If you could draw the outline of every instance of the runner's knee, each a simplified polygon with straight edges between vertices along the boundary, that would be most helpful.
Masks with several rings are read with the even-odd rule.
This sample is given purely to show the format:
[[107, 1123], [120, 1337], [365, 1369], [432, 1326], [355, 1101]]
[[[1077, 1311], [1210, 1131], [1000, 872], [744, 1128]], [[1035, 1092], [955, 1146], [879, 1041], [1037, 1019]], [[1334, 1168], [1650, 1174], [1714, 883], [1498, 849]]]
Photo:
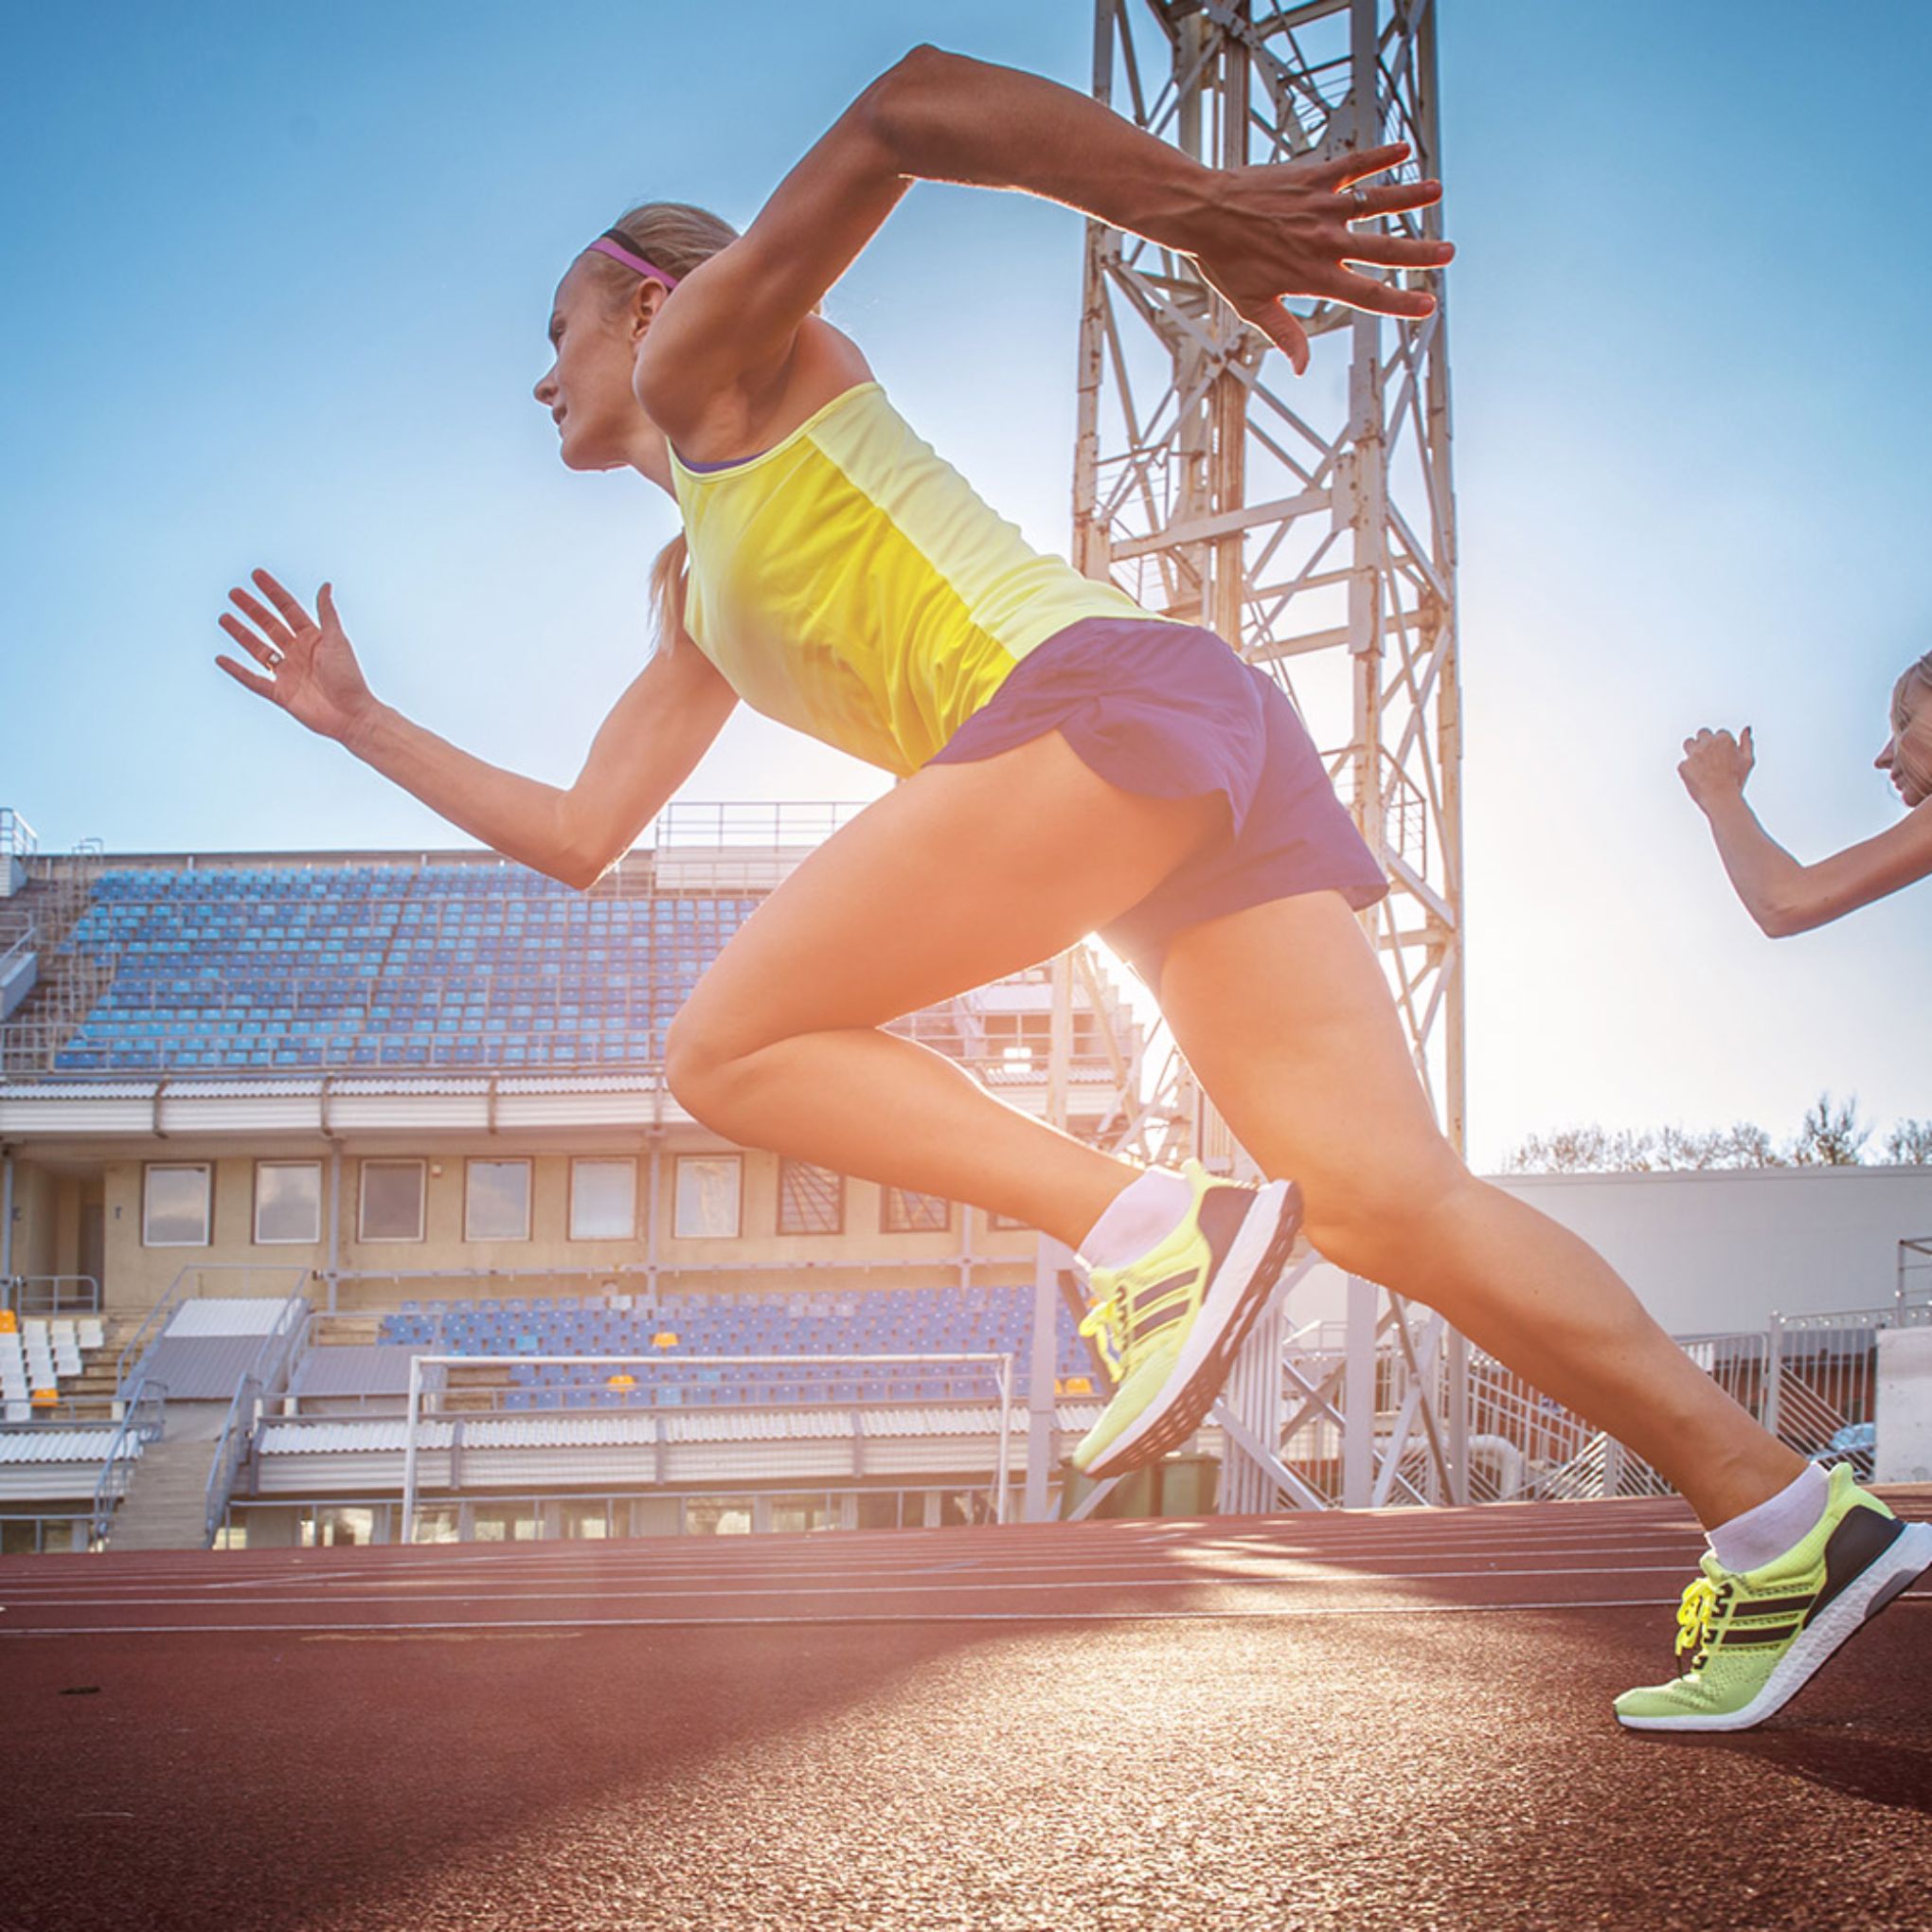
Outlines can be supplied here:
[[1445, 1141], [1408, 1159], [1298, 1176], [1305, 1199], [1305, 1227], [1309, 1240], [1324, 1259], [1348, 1272], [1401, 1290], [1404, 1283], [1434, 1278], [1450, 1240], [1457, 1208], [1468, 1190], [1479, 1187]]
[[723, 1032], [709, 1025], [701, 1010], [689, 1003], [673, 1019], [665, 1039], [664, 1080], [674, 1100], [701, 1124], [724, 1133], [725, 1118], [732, 1112], [732, 1095], [738, 1083], [734, 1073], [741, 1061], [737, 1047]]

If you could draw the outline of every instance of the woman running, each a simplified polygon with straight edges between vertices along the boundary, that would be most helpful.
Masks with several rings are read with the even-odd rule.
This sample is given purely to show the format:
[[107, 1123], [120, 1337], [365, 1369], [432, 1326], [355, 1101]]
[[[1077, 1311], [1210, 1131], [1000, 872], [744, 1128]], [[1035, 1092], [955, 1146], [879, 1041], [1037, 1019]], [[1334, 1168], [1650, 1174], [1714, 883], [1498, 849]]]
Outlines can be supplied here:
[[1739, 898], [1768, 937], [1780, 938], [1814, 929], [1932, 875], [1932, 652], [1900, 675], [1890, 700], [1890, 735], [1873, 763], [1886, 773], [1908, 811], [1905, 817], [1876, 835], [1812, 865], [1801, 864], [1768, 835], [1743, 796], [1756, 760], [1751, 727], [1734, 737], [1728, 731], [1705, 729], [1685, 741], [1680, 774], [1693, 799], [1706, 815], [1723, 863]]
[[[917, 178], [1018, 189], [1059, 201], [1188, 257], [1237, 312], [1304, 368], [1308, 342], [1281, 297], [1316, 295], [1403, 317], [1429, 314], [1434, 298], [1345, 265], [1426, 271], [1450, 259], [1448, 244], [1383, 234], [1375, 219], [1433, 205], [1437, 183], [1360, 185], [1405, 159], [1402, 146], [1316, 162], [1212, 170], [1046, 80], [921, 47], [872, 84], [787, 177], [745, 234], [683, 205], [636, 206], [572, 262], [553, 298], [554, 364], [536, 385], [572, 470], [633, 469], [674, 496], [685, 528], [655, 569], [660, 646], [599, 730], [575, 784], [556, 790], [474, 760], [370, 696], [325, 582], [315, 619], [265, 571], [221, 621], [260, 668], [223, 668], [506, 855], [586, 888], [619, 857], [689, 775], [740, 699], [903, 778], [793, 871], [724, 947], [671, 1029], [665, 1076], [689, 1114], [727, 1139], [1022, 1219], [1079, 1251], [1122, 1362], [1118, 1387], [1073, 1460], [1095, 1476], [1121, 1473], [1177, 1445], [1198, 1425], [1280, 1269], [1298, 1225], [1330, 1261], [1441, 1310], [1470, 1337], [1660, 1468], [1719, 1533], [1724, 1583], [1697, 1621], [1696, 1671], [1623, 1701], [1626, 1723], [1735, 1727], [1769, 1714], [1821, 1656], [1770, 1638], [1772, 1607], [1839, 1640], [1932, 1555], [1932, 1538], [1853, 1490], [1813, 1509], [1811, 1472], [1687, 1360], [1603, 1261], [1565, 1229], [1472, 1176], [1436, 1128], [1358, 911], [1386, 889], [1287, 698], [1212, 632], [1162, 618], [1028, 546], [899, 417], [858, 347], [816, 308]], [[885, 1029], [886, 1022], [1046, 959], [1098, 929], [1135, 964], [1209, 1096], [1271, 1181], [1261, 1189], [1130, 1165], [999, 1102], [955, 1063]]]

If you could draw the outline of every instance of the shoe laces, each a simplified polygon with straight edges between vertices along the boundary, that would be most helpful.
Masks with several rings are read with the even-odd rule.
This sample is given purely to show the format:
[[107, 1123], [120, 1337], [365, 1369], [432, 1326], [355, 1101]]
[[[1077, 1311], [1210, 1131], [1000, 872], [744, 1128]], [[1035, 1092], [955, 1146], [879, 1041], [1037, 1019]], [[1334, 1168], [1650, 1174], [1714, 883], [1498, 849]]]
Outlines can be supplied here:
[[1711, 1644], [1713, 1625], [1727, 1606], [1731, 1594], [1729, 1583], [1715, 1583], [1707, 1576], [1700, 1576], [1685, 1588], [1678, 1607], [1675, 1650], [1680, 1675], [1700, 1668]]
[[1118, 1380], [1123, 1367], [1126, 1351], [1124, 1304], [1117, 1295], [1109, 1294], [1091, 1301], [1080, 1322], [1078, 1332], [1081, 1337], [1094, 1339], [1103, 1359]]

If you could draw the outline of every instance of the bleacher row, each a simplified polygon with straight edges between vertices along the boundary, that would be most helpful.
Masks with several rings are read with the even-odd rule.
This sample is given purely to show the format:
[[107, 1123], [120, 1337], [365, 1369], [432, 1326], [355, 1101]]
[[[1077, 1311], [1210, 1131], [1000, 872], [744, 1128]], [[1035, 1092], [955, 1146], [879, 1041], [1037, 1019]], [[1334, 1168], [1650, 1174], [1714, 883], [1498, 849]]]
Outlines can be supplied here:
[[[843, 1296], [795, 1292], [662, 1296], [654, 1304], [629, 1296], [409, 1302], [380, 1323], [380, 1342], [460, 1356], [601, 1354], [621, 1358], [608, 1365], [513, 1364], [504, 1405], [510, 1408], [726, 1405], [807, 1403], [988, 1401], [995, 1391], [991, 1364], [860, 1364], [829, 1360], [823, 1372], [799, 1365], [681, 1363], [701, 1356], [1011, 1353], [1016, 1394], [1029, 1385], [1032, 1289], [1017, 1287], [956, 1290], [875, 1290]], [[1055, 1374], [1058, 1392], [1087, 1396], [1098, 1386], [1096, 1370], [1069, 1312], [1062, 1306], [1056, 1327]]]
[[703, 972], [759, 900], [724, 894], [597, 898], [508, 863], [107, 870], [96, 882], [93, 902], [62, 947], [115, 968], [110, 987], [54, 1061], [57, 1071], [197, 1068], [544, 1066], [650, 1063], [661, 1058], [666, 1029]]
[[102, 1347], [102, 1325], [98, 1319], [16, 1318], [11, 1310], [0, 1310], [0, 1412], [9, 1422], [30, 1421], [36, 1406], [47, 1407], [59, 1403], [61, 1376], [77, 1377], [81, 1371], [80, 1350]]

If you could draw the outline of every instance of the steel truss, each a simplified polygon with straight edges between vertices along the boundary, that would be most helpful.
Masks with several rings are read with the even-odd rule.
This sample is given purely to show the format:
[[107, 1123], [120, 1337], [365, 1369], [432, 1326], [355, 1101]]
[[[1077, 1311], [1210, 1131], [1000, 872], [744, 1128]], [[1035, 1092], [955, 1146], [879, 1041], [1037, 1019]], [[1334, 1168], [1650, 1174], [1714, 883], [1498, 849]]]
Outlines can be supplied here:
[[[1279, 680], [1298, 707], [1393, 889], [1363, 921], [1378, 946], [1420, 1076], [1453, 1144], [1465, 1137], [1459, 701], [1446, 308], [1419, 323], [1318, 303], [1303, 317], [1313, 349], [1301, 379], [1207, 286], [1189, 258], [1090, 221], [1080, 335], [1073, 558], [1086, 574], [1118, 581], [1150, 609], [1213, 628]], [[1409, 142], [1408, 178], [1437, 173], [1440, 156], [1435, 0], [1318, 0], [1272, 8], [1263, 0], [1096, 0], [1093, 94], [1149, 133], [1216, 167], [1240, 167]], [[1344, 1427], [1347, 1501], [1466, 1498], [1466, 1348], [1439, 1319], [1358, 1283], [1351, 1291], [1351, 1368], [1310, 1386], [1286, 1345], [1279, 1295], [1215, 1413], [1228, 1442], [1222, 1508], [1257, 1509], [1335, 1500], [1292, 1468], [1283, 1449], [1315, 1411]], [[1195, 1152], [1211, 1165], [1253, 1171], [1176, 1052], [1130, 1113], [1122, 1147], [1147, 1161]], [[1375, 1432], [1375, 1354], [1393, 1348], [1407, 1391], [1380, 1439]], [[1438, 209], [1392, 219], [1411, 238], [1440, 235]]]

